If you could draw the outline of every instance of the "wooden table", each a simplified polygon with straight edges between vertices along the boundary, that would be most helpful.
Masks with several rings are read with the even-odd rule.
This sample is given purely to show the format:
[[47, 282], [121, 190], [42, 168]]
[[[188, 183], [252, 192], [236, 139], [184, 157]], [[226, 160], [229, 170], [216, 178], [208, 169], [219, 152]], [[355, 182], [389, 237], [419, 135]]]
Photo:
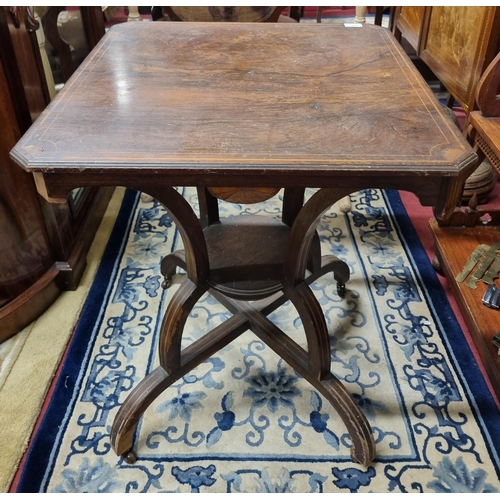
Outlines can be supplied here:
[[[112, 28], [32, 128], [13, 149], [12, 158], [35, 176], [40, 194], [50, 202], [64, 202], [69, 191], [80, 186], [123, 185], [151, 194], [169, 211], [182, 236], [185, 252], [166, 256], [162, 265], [166, 286], [176, 264], [187, 268], [187, 280], [179, 287], [166, 310], [159, 341], [160, 366], [143, 380], [124, 402], [114, 422], [110, 440], [116, 453], [134, 462], [133, 435], [136, 424], [148, 405], [173, 382], [250, 328], [314, 386], [335, 407], [353, 439], [352, 458], [367, 466], [376, 454], [370, 426], [355, 402], [330, 370], [330, 344], [324, 315], [308, 285], [320, 275], [333, 270], [340, 294], [349, 276], [347, 265], [330, 255], [320, 260], [316, 226], [322, 214], [340, 198], [364, 188], [389, 188], [413, 191], [424, 205], [434, 206], [436, 218], [444, 224], [460, 198], [462, 186], [476, 164], [474, 154], [390, 33], [377, 25], [352, 28], [336, 25], [196, 23], [130, 23]], [[216, 195], [251, 202], [255, 193], [271, 195], [274, 188], [285, 188], [282, 221], [218, 219]], [[205, 290], [213, 294], [234, 313], [230, 319], [181, 352], [182, 332], [188, 313]], [[308, 344], [307, 353], [267, 319], [267, 315], [288, 299], [296, 306], [304, 325]], [[173, 186], [197, 186], [203, 211], [199, 219]], [[303, 205], [305, 187], [321, 188]], [[208, 191], [208, 187], [230, 188], [246, 186], [242, 192], [226, 189]], [[262, 248], [264, 238], [271, 242]]]

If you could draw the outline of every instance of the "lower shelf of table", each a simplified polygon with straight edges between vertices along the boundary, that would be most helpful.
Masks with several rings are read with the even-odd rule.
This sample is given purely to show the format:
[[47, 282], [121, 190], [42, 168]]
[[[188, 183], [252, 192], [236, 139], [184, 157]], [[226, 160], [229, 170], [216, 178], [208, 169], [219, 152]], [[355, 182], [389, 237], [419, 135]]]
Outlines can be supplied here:
[[477, 246], [481, 244], [491, 245], [500, 241], [500, 227], [440, 227], [433, 218], [429, 224], [434, 238], [436, 254], [440, 262], [442, 270], [453, 292], [469, 330], [476, 348], [483, 363], [496, 395], [500, 400], [500, 358], [497, 347], [492, 342], [493, 336], [500, 331], [500, 310], [491, 309], [482, 304], [482, 298], [487, 287], [485, 283], [479, 281], [475, 290], [463, 283], [459, 283], [454, 279], [462, 270], [468, 258]]

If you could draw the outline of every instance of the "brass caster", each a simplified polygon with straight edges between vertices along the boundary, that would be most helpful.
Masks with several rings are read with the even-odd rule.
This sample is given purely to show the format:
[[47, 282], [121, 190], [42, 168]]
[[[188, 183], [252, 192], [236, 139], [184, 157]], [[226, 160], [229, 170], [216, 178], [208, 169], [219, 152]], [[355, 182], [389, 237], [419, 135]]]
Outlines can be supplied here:
[[338, 283], [337, 286], [337, 293], [340, 298], [344, 298], [345, 296], [345, 290], [346, 292], [345, 284], [342, 284]]
[[435, 271], [442, 276], [444, 276], [444, 273], [442, 268], [441, 263], [438, 257], [436, 256], [434, 256], [432, 260], [432, 265]]
[[130, 450], [125, 453], [122, 456], [125, 462], [126, 462], [129, 464], [133, 464], [137, 461], [137, 457], [134, 451], [132, 450]]
[[170, 279], [165, 278], [163, 282], [161, 283], [161, 287], [164, 289], [168, 289], [172, 284], [172, 280]]

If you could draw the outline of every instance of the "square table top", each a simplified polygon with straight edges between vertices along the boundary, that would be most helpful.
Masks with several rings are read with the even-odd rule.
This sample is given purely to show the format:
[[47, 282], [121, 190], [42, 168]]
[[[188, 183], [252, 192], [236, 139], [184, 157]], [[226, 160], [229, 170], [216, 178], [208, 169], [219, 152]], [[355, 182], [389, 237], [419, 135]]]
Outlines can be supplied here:
[[474, 161], [474, 153], [388, 29], [370, 25], [354, 28], [337, 25], [307, 25], [303, 24], [142, 22], [117, 25], [109, 31], [12, 151], [12, 158], [28, 171], [43, 173], [97, 171], [106, 173], [141, 169], [141, 173], [175, 172], [193, 175], [235, 175], [239, 173], [260, 176], [269, 173], [291, 176], [307, 173], [330, 176], [389, 174], [409, 176], [455, 176]]

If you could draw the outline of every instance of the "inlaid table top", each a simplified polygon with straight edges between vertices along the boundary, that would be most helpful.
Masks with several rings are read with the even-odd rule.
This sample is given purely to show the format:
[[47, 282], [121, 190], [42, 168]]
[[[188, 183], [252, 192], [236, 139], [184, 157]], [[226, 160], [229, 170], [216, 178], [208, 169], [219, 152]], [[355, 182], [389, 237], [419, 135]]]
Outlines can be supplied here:
[[283, 173], [291, 184], [309, 178], [314, 188], [329, 178], [349, 175], [456, 176], [475, 159], [471, 148], [441, 109], [433, 94], [389, 31], [376, 25], [351, 28], [338, 25], [215, 23], [126, 23], [112, 28], [14, 149], [11, 156], [26, 170], [36, 172], [128, 171], [140, 168], [142, 173], [170, 174], [174, 183], [203, 185], [219, 176], [229, 186], [266, 175], [267, 184], [282, 184]]

